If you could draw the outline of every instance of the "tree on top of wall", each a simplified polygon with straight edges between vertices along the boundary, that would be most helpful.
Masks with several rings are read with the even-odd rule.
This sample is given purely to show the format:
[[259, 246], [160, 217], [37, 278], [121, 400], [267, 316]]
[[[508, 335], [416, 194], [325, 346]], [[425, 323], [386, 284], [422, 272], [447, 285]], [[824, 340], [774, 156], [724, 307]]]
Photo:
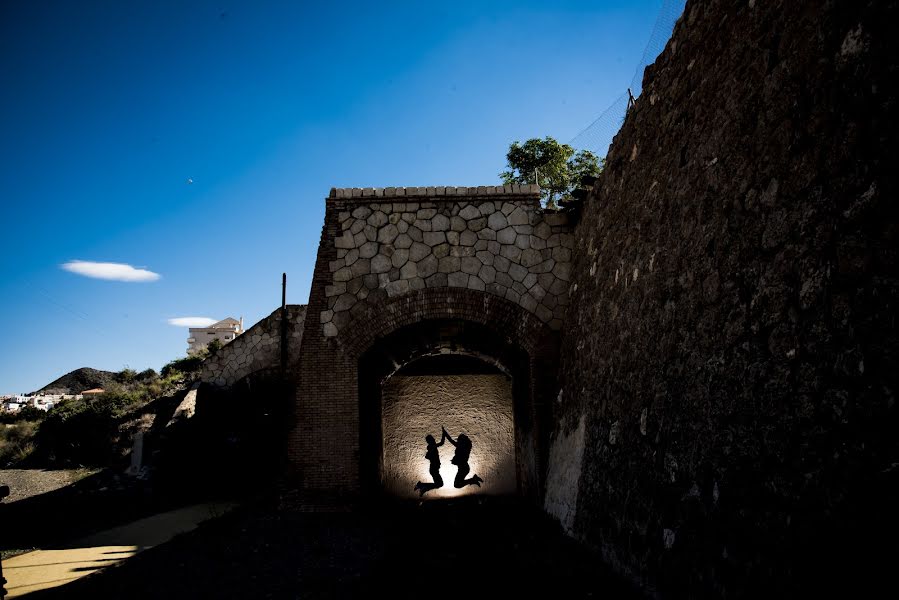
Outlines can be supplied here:
[[544, 206], [548, 208], [556, 208], [558, 201], [570, 198], [572, 193], [578, 186], [583, 176], [598, 176], [601, 171], [601, 161], [595, 154], [587, 150], [577, 150], [566, 144], [561, 144], [552, 137], [548, 136], [543, 139], [533, 138], [522, 143], [515, 141], [511, 144], [507, 153], [507, 169], [499, 174], [505, 184], [527, 184], [538, 183], [541, 188], [541, 196]]

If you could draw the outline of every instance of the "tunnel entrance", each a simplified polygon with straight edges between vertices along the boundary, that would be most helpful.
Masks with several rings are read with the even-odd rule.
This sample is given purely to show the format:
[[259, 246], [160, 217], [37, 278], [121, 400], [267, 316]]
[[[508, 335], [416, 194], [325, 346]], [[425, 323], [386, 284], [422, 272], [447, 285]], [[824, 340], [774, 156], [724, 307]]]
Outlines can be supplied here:
[[[421, 358], [401, 368], [382, 387], [382, 438], [381, 485], [391, 496], [411, 498], [444, 498], [475, 493], [505, 495], [517, 493], [514, 439], [513, 387], [511, 377], [495, 366], [476, 358], [455, 353]], [[464, 475], [453, 461], [457, 453], [454, 444], [461, 433], [472, 441], [468, 465], [470, 472]], [[429, 434], [438, 445], [436, 454], [430, 454], [426, 438]], [[451, 437], [441, 444], [443, 426]], [[430, 473], [439, 465], [439, 479]], [[418, 481], [422, 483], [417, 492], [414, 487]]]
[[[536, 494], [536, 412], [532, 394], [530, 359], [526, 351], [484, 325], [462, 320], [441, 319], [420, 322], [398, 330], [379, 340], [359, 359], [360, 432], [360, 467], [365, 489], [369, 493], [404, 499], [420, 498], [417, 482], [426, 484], [423, 500], [440, 499], [472, 494], [501, 495]], [[444, 426], [450, 438], [440, 445]], [[470, 453], [466, 448], [466, 437], [470, 444]]]

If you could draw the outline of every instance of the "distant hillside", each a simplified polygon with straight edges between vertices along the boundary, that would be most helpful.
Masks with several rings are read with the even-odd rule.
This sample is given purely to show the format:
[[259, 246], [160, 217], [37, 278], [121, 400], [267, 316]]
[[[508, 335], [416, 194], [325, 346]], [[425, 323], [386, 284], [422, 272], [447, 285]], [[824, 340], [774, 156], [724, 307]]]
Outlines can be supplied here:
[[99, 370], [90, 368], [79, 368], [60, 377], [34, 393], [57, 394], [77, 394], [89, 389], [98, 388], [103, 388], [115, 380], [116, 374], [112, 372]]

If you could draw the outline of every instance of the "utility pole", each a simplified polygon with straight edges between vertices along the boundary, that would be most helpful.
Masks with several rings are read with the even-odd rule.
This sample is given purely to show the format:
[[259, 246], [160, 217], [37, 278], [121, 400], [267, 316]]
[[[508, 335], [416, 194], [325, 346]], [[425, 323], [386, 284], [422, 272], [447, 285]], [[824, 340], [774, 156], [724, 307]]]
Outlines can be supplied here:
[[286, 272], [282, 274], [282, 294], [280, 328], [280, 366], [282, 382], [286, 380], [288, 351], [287, 344], [287, 324], [288, 314], [286, 302], [286, 287], [287, 279]]

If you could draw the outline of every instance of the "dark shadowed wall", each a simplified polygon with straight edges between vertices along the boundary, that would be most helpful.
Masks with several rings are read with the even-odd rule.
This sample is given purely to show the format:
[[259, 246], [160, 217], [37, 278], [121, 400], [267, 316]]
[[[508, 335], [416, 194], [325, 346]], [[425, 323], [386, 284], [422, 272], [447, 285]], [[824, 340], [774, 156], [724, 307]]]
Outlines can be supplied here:
[[899, 452], [897, 429], [897, 200], [897, 2], [737, 1], [690, 1], [666, 50], [646, 72], [642, 93], [610, 150], [605, 172], [586, 202], [576, 234], [570, 310], [563, 336], [562, 383], [551, 445], [546, 506], [575, 536], [601, 549], [620, 569], [672, 596], [797, 596], [841, 582], [860, 587], [886, 571], [893, 552]]

